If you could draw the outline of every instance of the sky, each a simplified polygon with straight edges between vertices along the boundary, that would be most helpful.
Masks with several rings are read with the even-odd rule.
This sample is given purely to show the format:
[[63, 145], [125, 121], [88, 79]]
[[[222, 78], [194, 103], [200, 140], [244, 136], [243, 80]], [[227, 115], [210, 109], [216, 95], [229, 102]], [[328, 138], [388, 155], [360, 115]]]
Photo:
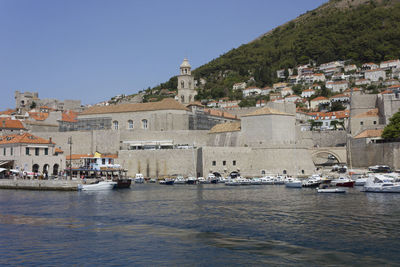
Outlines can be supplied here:
[[204, 0], [198, 1], [152, 0], [0, 0], [0, 111], [10, 108], [15, 108], [14, 92], [39, 92], [39, 98], [73, 99], [81, 100], [83, 104], [94, 104], [108, 99], [119, 94], [132, 94], [146, 88], [155, 86], [178, 74], [181, 62], [186, 56], [194, 69], [229, 51], [253, 40], [264, 33], [306, 12], [316, 8], [328, 0]]

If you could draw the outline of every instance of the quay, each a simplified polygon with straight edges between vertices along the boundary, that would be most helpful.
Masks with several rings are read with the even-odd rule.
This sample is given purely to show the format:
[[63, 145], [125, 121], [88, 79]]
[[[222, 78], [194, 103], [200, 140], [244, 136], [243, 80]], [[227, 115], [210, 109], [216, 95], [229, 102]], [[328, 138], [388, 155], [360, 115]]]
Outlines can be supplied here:
[[71, 180], [40, 180], [18, 179], [0, 179], [0, 189], [9, 189], [28, 190], [51, 191], [77, 191], [78, 187], [79, 181]]

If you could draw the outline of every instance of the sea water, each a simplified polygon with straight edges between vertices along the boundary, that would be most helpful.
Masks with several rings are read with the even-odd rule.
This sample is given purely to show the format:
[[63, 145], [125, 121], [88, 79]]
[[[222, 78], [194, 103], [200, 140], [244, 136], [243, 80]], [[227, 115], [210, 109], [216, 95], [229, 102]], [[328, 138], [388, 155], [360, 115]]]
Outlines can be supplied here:
[[364, 193], [355, 187], [345, 194], [318, 194], [315, 189], [291, 189], [280, 186], [265, 185], [229, 187], [222, 184], [214, 185], [177, 185], [139, 184], [130, 189], [99, 192], [55, 192], [12, 190], [0, 190], [0, 265], [44, 265], [59, 266], [68, 265], [91, 266], [95, 265], [144, 266], [228, 266], [283, 265], [315, 266], [322, 265], [400, 265], [400, 194], [390, 194]]

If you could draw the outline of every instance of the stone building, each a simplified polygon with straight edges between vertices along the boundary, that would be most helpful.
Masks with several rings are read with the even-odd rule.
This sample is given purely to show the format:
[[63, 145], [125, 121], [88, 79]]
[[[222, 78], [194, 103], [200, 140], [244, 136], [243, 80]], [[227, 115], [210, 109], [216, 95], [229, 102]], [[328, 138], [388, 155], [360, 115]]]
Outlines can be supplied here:
[[56, 148], [55, 143], [53, 143], [51, 139], [47, 140], [28, 133], [21, 134], [17, 134], [4, 136], [0, 137], [0, 162], [5, 163], [9, 163], [10, 168], [37, 173], [46, 173], [49, 175], [56, 175], [65, 168], [65, 157], [60, 149]]
[[57, 99], [40, 99], [37, 92], [23, 92], [15, 91], [15, 105], [18, 113], [22, 113], [28, 111], [32, 108], [42, 106], [46, 106], [54, 110], [71, 110], [80, 111], [82, 110], [81, 101], [79, 100], [67, 100], [61, 101]]
[[195, 84], [194, 82], [194, 78], [191, 74], [191, 66], [187, 58], [185, 58], [180, 66], [180, 73], [178, 76], [178, 101], [183, 104], [187, 104], [195, 100], [195, 96], [197, 95], [197, 91], [194, 88]]

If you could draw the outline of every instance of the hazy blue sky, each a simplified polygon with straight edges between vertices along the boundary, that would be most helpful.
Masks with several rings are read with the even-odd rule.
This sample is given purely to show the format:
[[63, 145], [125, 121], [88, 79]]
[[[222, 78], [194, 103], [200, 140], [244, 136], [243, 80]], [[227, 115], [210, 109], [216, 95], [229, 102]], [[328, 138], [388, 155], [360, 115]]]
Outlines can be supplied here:
[[241, 1], [229, 0], [168, 1], [158, 0], [62, 0], [0, 0], [0, 110], [15, 107], [14, 98], [14, 91], [38, 91], [40, 98], [81, 99], [83, 104], [91, 104], [99, 102], [121, 93], [131, 94], [148, 87], [153, 87], [177, 74], [183, 59], [186, 55], [194, 69], [228, 51], [252, 40], [264, 33], [328, 1], [325, 0], [245, 0]]

